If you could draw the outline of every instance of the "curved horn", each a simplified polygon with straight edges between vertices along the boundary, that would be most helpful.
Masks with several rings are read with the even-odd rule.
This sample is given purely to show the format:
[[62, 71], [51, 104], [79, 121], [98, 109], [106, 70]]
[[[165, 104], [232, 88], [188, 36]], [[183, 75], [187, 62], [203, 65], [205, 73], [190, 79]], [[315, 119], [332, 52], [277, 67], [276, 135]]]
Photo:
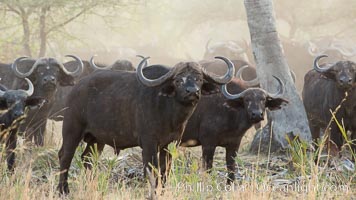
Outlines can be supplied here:
[[18, 63], [22, 60], [26, 58], [29, 58], [25, 56], [24, 57], [20, 57], [14, 60], [14, 61], [11, 66], [12, 69], [16, 76], [20, 78], [24, 78], [30, 75], [32, 75], [30, 74], [34, 71], [35, 65], [35, 63], [32, 67], [28, 72], [24, 73], [20, 72], [17, 67]]
[[[5, 93], [6, 92], [6, 87], [2, 85], [0, 87], [0, 97], [2, 97]], [[1, 90], [4, 89], [5, 89], [5, 90]]]
[[274, 98], [278, 96], [282, 96], [284, 92], [284, 83], [277, 77], [273, 75], [272, 75], [278, 82], [279, 83], [279, 87], [277, 92], [275, 93], [270, 93], [266, 92], [270, 97], [274, 97]]
[[210, 51], [210, 47], [209, 46], [212, 39], [210, 38], [207, 42], [205, 46], [205, 50], [208, 51]]
[[21, 90], [23, 91], [29, 96], [31, 96], [34, 92], [34, 87], [31, 81], [27, 78], [25, 78], [25, 79], [28, 84], [28, 88], [29, 86], [28, 90], [24, 91], [26, 90]]
[[59, 65], [61, 69], [62, 69], [64, 73], [71, 76], [76, 77], [82, 74], [84, 67], [84, 65], [81, 59], [78, 57], [74, 55], [65, 55], [65, 57], [70, 57], [74, 59], [78, 62], [78, 66], [76, 70], [72, 72], [68, 71], [64, 66], [65, 65], [61, 64]]
[[[143, 59], [144, 59], [147, 58], [141, 55], [137, 55], [135, 56]], [[146, 68], [148, 65], [148, 61], [147, 59], [144, 67], [143, 65], [143, 68]], [[149, 57], [148, 56], [148, 58], [149, 58]]]
[[296, 81], [296, 75], [294, 71], [292, 70], [290, 70], [290, 74], [292, 78], [294, 85]]
[[352, 51], [348, 51], [344, 48], [340, 47], [340, 45], [335, 45], [333, 42], [330, 47], [327, 49], [334, 49], [338, 51], [342, 54], [347, 57], [351, 57], [356, 55], [356, 48], [352, 48]]
[[254, 90], [263, 90], [268, 96], [272, 97], [276, 97], [282, 95], [284, 92], [284, 85], [282, 81], [277, 77], [273, 75], [273, 76], [279, 83], [279, 87], [277, 92], [273, 94], [269, 93], [264, 90], [260, 88], [249, 88], [245, 90], [240, 93], [236, 94], [230, 94], [227, 90], [226, 84], [221, 87], [221, 91], [226, 98], [231, 100], [239, 98], [244, 96], [247, 91]]
[[91, 67], [95, 70], [109, 70], [113, 67], [109, 66], [103, 67], [99, 67], [95, 64], [94, 59], [94, 57], [98, 56], [97, 55], [93, 55], [90, 60], [89, 62]]
[[249, 68], [249, 65], [245, 65], [241, 67], [237, 72], [235, 76], [245, 83], [247, 85], [245, 86], [251, 87], [259, 85], [259, 81], [257, 76], [255, 79], [247, 81], [243, 79], [242, 75], [244, 70], [247, 68]]
[[322, 68], [319, 66], [318, 62], [321, 58], [328, 57], [327, 55], [321, 55], [317, 56], [314, 60], [314, 65], [313, 63], [314, 69], [315, 70], [320, 73], [327, 72], [332, 66], [332, 65], [328, 67]]
[[135, 56], [143, 59], [144, 59], [147, 58], [141, 55], [137, 55]]
[[136, 74], [141, 83], [149, 87], [154, 87], [160, 85], [170, 78], [175, 74], [175, 67], [171, 68], [167, 73], [159, 78], [155, 79], [150, 79], [146, 78], [143, 74], [143, 68], [146, 68], [147, 66], [147, 60], [151, 57], [146, 57], [139, 63]]
[[218, 56], [214, 58], [216, 59], [220, 59], [224, 61], [227, 65], [228, 69], [225, 75], [218, 77], [217, 77], [209, 72], [204, 68], [202, 69], [204, 74], [210, 78], [216, 83], [221, 85], [229, 82], [233, 79], [235, 72], [235, 67], [233, 63], [227, 58], [220, 56]]
[[247, 49], [242, 47], [243, 46], [239, 44], [241, 43], [235, 40], [230, 40], [226, 42], [227, 46], [227, 48], [228, 48], [234, 51], [238, 54], [242, 54], [246, 52]]
[[249, 88], [245, 90], [240, 93], [236, 94], [231, 94], [227, 91], [227, 87], [225, 83], [224, 85], [221, 86], [221, 91], [222, 93], [226, 98], [231, 100], [236, 99], [242, 97], [243, 97], [246, 92], [247, 91], [253, 88]]

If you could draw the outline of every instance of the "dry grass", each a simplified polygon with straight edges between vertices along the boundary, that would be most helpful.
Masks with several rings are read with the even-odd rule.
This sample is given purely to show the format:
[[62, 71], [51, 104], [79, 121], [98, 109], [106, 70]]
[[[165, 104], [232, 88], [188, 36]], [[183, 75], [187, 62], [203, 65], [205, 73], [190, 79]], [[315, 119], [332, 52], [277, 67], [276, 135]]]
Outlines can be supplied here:
[[[200, 147], [194, 148], [176, 148], [171, 144], [169, 150], [173, 157], [173, 161], [169, 178], [166, 187], [159, 186], [156, 191], [157, 199], [254, 199], [258, 198], [269, 199], [279, 198], [292, 199], [351, 199], [356, 197], [355, 172], [347, 170], [344, 166], [339, 164], [345, 161], [341, 159], [333, 160], [329, 166], [322, 165], [316, 166], [312, 154], [306, 152], [306, 148], [301, 143], [291, 142], [293, 148], [288, 154], [283, 156], [271, 155], [271, 157], [250, 155], [247, 153], [248, 143], [251, 139], [252, 131], [250, 131], [243, 140], [241, 149], [236, 159], [238, 168], [237, 179], [232, 187], [225, 185], [226, 180], [225, 161], [225, 152], [223, 148], [218, 148], [215, 155], [214, 168], [210, 174], [202, 171], [200, 166], [201, 156]], [[142, 174], [141, 153], [139, 148], [128, 149], [122, 152], [117, 158], [110, 148], [105, 148], [103, 155], [99, 158], [94, 154], [92, 161], [93, 171], [85, 170], [80, 159], [80, 154], [83, 148], [78, 148], [70, 170], [69, 185], [71, 192], [67, 197], [60, 197], [56, 191], [58, 180], [58, 159], [57, 154], [60, 144], [60, 124], [56, 123], [54, 128], [50, 122], [46, 140], [46, 146], [42, 148], [27, 145], [20, 141], [19, 146], [16, 150], [17, 156], [15, 173], [11, 174], [7, 172], [4, 157], [0, 157], [0, 171], [1, 175], [0, 184], [0, 199], [113, 199], [146, 199], [150, 194], [150, 183], [144, 179]]]

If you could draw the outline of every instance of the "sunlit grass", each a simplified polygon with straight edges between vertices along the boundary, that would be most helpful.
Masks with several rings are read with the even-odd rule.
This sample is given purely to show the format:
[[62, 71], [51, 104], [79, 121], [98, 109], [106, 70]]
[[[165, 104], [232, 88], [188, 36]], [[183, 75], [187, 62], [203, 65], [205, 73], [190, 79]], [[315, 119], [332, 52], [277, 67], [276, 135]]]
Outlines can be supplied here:
[[[164, 187], [160, 183], [155, 192], [157, 199], [254, 199], [258, 198], [269, 199], [279, 198], [294, 199], [349, 199], [356, 195], [355, 172], [346, 170], [334, 164], [330, 166], [325, 163], [315, 163], [317, 154], [308, 150], [308, 145], [293, 139], [290, 143], [291, 147], [287, 155], [273, 155], [267, 156], [261, 155], [257, 156], [248, 154], [245, 146], [235, 159], [237, 164], [236, 180], [232, 186], [226, 185], [225, 152], [222, 148], [218, 148], [214, 157], [214, 168], [208, 173], [203, 171], [201, 165], [201, 152], [200, 147], [194, 148], [185, 148], [177, 147], [175, 143], [170, 144], [167, 149], [172, 156], [172, 161], [169, 176]], [[95, 146], [92, 150], [92, 154], [88, 159], [93, 170], [86, 170], [81, 159], [81, 155], [85, 146], [81, 145], [77, 150], [70, 169], [69, 184], [71, 192], [65, 199], [147, 199], [151, 194], [151, 186], [150, 181], [143, 178], [141, 150], [137, 148], [124, 150], [118, 158], [110, 148], [106, 148], [100, 157]], [[4, 156], [4, 148], [2, 148], [0, 168], [1, 177], [0, 182], [0, 199], [61, 199], [56, 190], [59, 176], [58, 150], [61, 142], [57, 133], [52, 142], [48, 140], [45, 147], [34, 147], [20, 141], [16, 150], [17, 156], [15, 172], [11, 174], [7, 171]]]

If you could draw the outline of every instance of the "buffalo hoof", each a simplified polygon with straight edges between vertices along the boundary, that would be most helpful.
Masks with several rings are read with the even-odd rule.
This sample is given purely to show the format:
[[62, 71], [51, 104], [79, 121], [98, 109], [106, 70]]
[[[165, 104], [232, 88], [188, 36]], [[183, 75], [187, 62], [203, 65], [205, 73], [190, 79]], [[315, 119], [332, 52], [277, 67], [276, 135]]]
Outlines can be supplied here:
[[233, 174], [229, 174], [227, 180], [227, 185], [231, 185], [233, 183], [235, 179], [235, 175]]
[[58, 187], [57, 188], [57, 189], [61, 195], [66, 194], [64, 195], [69, 194], [70, 191], [69, 190], [68, 183], [66, 182], [64, 183], [59, 183]]

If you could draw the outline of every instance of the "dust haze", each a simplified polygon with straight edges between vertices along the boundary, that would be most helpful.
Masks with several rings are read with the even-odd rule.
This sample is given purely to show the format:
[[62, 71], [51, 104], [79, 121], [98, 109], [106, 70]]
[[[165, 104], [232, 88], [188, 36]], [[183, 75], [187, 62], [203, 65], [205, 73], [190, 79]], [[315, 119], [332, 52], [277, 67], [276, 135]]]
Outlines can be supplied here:
[[[142, 0], [133, 1], [125, 0], [112, 7], [106, 4], [94, 7], [74, 20], [47, 36], [47, 49], [45, 55], [63, 59], [64, 55], [73, 53], [84, 59], [88, 59], [93, 55], [97, 55], [96, 61], [106, 64], [112, 63], [118, 59], [128, 59], [136, 64], [140, 60], [134, 57], [138, 54], [151, 57], [151, 63], [158, 63], [168, 65], [172, 65], [182, 60], [192, 60], [197, 61], [202, 60], [208, 40], [210, 45], [231, 41], [235, 41], [246, 50], [246, 59], [253, 63], [253, 57], [251, 58], [250, 38], [243, 1], [235, 1], [231, 0], [223, 1], [211, 0], [207, 1], [195, 0]], [[354, 47], [356, 36], [355, 30], [356, 2], [351, 0], [319, 0], [311, 1], [275, 0], [274, 5], [278, 29], [282, 41], [292, 42], [304, 47], [307, 53], [309, 41], [318, 42], [319, 47], [330, 41], [336, 39], [349, 49]], [[2, 3], [0, 29], [0, 54], [1, 62], [12, 62], [14, 58], [24, 55], [23, 46], [23, 29], [21, 21], [17, 15], [6, 9], [6, 0]], [[39, 46], [39, 24], [37, 14], [30, 17], [31, 34], [30, 43], [33, 53], [32, 57], [36, 57]], [[73, 13], [68, 10], [63, 10], [64, 14], [49, 16], [55, 21], [64, 20], [79, 11], [73, 9]], [[57, 9], [64, 9], [66, 1], [56, 8], [51, 8], [48, 12], [53, 12]], [[298, 73], [298, 69], [293, 66], [299, 76], [303, 74], [308, 66], [301, 66], [303, 73]], [[55, 25], [48, 19], [47, 26]], [[79, 7], [81, 6], [80, 1], [74, 1]], [[293, 50], [286, 50], [290, 54], [294, 54]]]

